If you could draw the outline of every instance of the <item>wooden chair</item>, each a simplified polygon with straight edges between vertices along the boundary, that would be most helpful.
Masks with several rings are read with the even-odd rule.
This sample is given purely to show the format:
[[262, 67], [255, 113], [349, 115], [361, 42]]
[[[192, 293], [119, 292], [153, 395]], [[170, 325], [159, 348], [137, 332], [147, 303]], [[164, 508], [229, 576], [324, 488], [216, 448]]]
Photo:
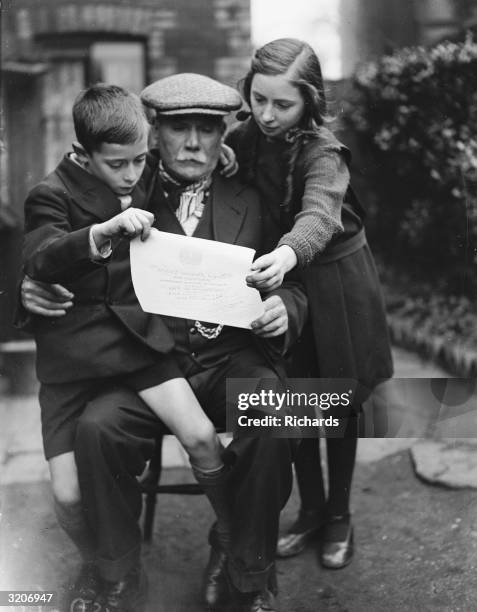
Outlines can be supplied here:
[[166, 433], [156, 439], [156, 444], [154, 453], [145, 471], [139, 479], [142, 491], [145, 495], [145, 510], [143, 526], [143, 538], [146, 543], [152, 541], [152, 536], [157, 497], [158, 494], [200, 495], [203, 491], [199, 484], [195, 483], [169, 484], [160, 484], [160, 480], [162, 471], [162, 451], [164, 435], [170, 435]]

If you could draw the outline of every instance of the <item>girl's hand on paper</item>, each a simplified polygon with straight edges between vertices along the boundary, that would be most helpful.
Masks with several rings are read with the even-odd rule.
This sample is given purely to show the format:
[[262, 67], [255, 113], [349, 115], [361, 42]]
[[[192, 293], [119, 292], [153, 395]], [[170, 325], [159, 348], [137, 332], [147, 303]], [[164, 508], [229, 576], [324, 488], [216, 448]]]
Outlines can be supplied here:
[[252, 273], [245, 278], [248, 285], [261, 291], [272, 291], [280, 287], [283, 281], [285, 274], [293, 268], [297, 262], [297, 258], [295, 253], [292, 248], [287, 245], [282, 245], [273, 251], [256, 259], [252, 265], [251, 269]]

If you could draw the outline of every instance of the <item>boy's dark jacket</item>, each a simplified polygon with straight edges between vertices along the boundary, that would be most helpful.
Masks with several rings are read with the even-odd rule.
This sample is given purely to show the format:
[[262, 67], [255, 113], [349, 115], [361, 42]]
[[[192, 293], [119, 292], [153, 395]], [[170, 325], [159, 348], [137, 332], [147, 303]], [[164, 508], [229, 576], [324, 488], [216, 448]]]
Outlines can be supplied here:
[[[30, 192], [25, 204], [26, 218], [24, 249], [25, 273], [35, 280], [63, 284], [73, 292], [75, 305], [65, 316], [53, 319], [35, 316], [31, 325], [37, 344], [37, 374], [42, 383], [56, 383], [115, 375], [140, 368], [137, 357], [137, 339], [162, 353], [169, 352], [173, 347], [172, 335], [161, 317], [144, 313], [138, 305], [131, 283], [129, 261], [129, 239], [124, 239], [113, 250], [113, 254], [107, 264], [94, 263], [89, 260], [89, 229], [91, 225], [108, 219], [121, 211], [119, 201], [106, 185], [65, 157], [56, 169]], [[261, 209], [256, 192], [233, 179], [227, 179], [215, 174], [211, 196], [214, 240], [260, 249], [262, 242]], [[158, 230], [182, 233], [174, 215], [166, 208], [157, 180], [157, 155], [150, 155], [143, 176], [132, 194], [134, 207], [145, 208], [150, 197], [148, 209], [155, 214]], [[289, 329], [280, 345], [280, 349], [288, 347], [298, 337], [307, 314], [306, 298], [300, 283], [291, 280], [275, 292], [284, 300], [289, 317]], [[130, 345], [125, 339], [124, 327], [130, 332]]]
[[[139, 369], [150, 362], [150, 352], [146, 349], [137, 350], [137, 340], [164, 354], [173, 348], [173, 338], [161, 318], [144, 313], [138, 305], [132, 286], [129, 263], [129, 239], [123, 239], [116, 245], [107, 263], [94, 263], [89, 258], [89, 231], [92, 224], [100, 223], [121, 212], [119, 200], [103, 182], [65, 157], [53, 172], [49, 175], [30, 192], [25, 203], [24, 271], [33, 279], [49, 283], [61, 283], [73, 292], [75, 306], [63, 317], [53, 319], [35, 316], [31, 326], [37, 345], [37, 376], [42, 383], [55, 383], [111, 376]], [[146, 208], [146, 189], [151, 171], [148, 167], [132, 194], [134, 208]]]

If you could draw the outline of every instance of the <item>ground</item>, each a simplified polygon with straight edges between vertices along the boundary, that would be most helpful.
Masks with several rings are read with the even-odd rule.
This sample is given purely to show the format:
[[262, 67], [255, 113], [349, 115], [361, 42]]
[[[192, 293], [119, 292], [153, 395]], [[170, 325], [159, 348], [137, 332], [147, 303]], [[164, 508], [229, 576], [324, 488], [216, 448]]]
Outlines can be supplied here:
[[[353, 562], [344, 570], [332, 571], [319, 568], [315, 544], [299, 557], [278, 562], [281, 612], [351, 612], [386, 611], [473, 612], [477, 605], [477, 585], [475, 578], [477, 559], [477, 496], [474, 491], [445, 489], [425, 484], [415, 478], [408, 452], [403, 450], [375, 462], [357, 464], [353, 498], [356, 553]], [[198, 612], [203, 610], [198, 596], [202, 569], [206, 561], [206, 537], [212, 516], [204, 497], [162, 496], [159, 502], [152, 543], [145, 548], [143, 557], [150, 583], [149, 612]], [[15, 484], [4, 487], [2, 535], [8, 581], [2, 588], [58, 589], [76, 571], [77, 558], [73, 547], [57, 526], [52, 513], [50, 493], [46, 482], [27, 485]], [[290, 524], [298, 507], [295, 493], [283, 514], [283, 528]], [[184, 468], [168, 470], [167, 479], [189, 476]]]
[[[477, 491], [473, 489], [452, 489], [427, 484], [416, 477], [408, 449], [415, 441], [409, 438], [360, 440], [352, 499], [353, 520], [355, 527], [355, 558], [347, 568], [335, 572], [319, 567], [316, 543], [298, 557], [277, 562], [281, 612], [400, 612], [404, 611], [455, 612], [474, 612], [477, 608], [477, 583], [475, 579], [477, 560]], [[78, 558], [72, 545], [56, 524], [45, 467], [41, 454], [34, 396], [0, 404], [0, 420], [5, 425], [0, 436], [1, 493], [0, 539], [0, 589], [19, 589], [60, 590], [78, 568]], [[152, 543], [144, 547], [143, 558], [150, 584], [149, 612], [199, 612], [203, 610], [199, 597], [201, 574], [207, 558], [207, 534], [212, 515], [204, 496], [164, 496], [159, 497]], [[417, 375], [438, 376], [443, 374], [398, 353], [400, 376]], [[172, 481], [191, 478], [178, 451], [171, 448], [167, 453], [171, 467], [165, 470], [165, 479]], [[282, 530], [286, 529], [296, 515], [299, 501], [295, 490], [282, 516]]]

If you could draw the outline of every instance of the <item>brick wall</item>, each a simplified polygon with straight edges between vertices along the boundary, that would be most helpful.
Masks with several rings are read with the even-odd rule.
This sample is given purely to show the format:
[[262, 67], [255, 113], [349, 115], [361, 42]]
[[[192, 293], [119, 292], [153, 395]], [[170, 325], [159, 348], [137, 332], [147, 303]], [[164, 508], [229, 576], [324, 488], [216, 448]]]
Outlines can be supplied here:
[[9, 36], [8, 45], [4, 45], [3, 51], [4, 59], [11, 57], [38, 58], [39, 47], [38, 42], [56, 35], [65, 37], [66, 46], [68, 40], [67, 36], [88, 35], [90, 39], [127, 38], [143, 39], [147, 46], [148, 80], [151, 81], [178, 71], [195, 71], [213, 76], [230, 84], [235, 84], [247, 67], [251, 52], [250, 33], [250, 0], [137, 0], [133, 1], [115, 0], [90, 2], [83, 0], [17, 0], [5, 4], [2, 13]]

